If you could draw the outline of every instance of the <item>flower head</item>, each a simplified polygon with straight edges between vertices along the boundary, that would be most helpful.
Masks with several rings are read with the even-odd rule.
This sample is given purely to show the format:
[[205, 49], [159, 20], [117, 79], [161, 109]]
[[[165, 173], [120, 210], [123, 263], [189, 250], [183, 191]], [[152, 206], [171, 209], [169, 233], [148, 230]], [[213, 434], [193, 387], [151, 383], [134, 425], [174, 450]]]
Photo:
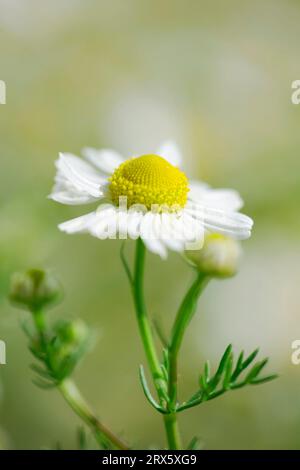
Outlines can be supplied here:
[[112, 199], [115, 204], [119, 204], [119, 198], [126, 196], [129, 207], [135, 204], [144, 204], [149, 211], [152, 206], [157, 204], [161, 206], [166, 205], [170, 207], [175, 206], [184, 207], [187, 201], [188, 187], [188, 181], [186, 175], [176, 167], [160, 156], [156, 155], [142, 155], [142, 156], [130, 159], [121, 164], [114, 172], [110, 180], [110, 191]]
[[87, 148], [83, 150], [83, 159], [71, 154], [61, 154], [56, 163], [57, 171], [54, 188], [49, 198], [64, 204], [83, 204], [99, 201], [100, 205], [95, 211], [61, 224], [58, 228], [67, 233], [78, 233], [86, 232], [101, 239], [110, 238], [141, 238], [149, 250], [165, 258], [169, 249], [180, 252], [187, 248], [192, 249], [201, 249], [205, 233], [216, 232], [238, 239], [245, 239], [250, 236], [253, 223], [250, 218], [238, 212], [243, 204], [239, 194], [233, 190], [227, 189], [214, 190], [204, 183], [189, 180], [181, 168], [182, 164], [181, 156], [175, 144], [167, 142], [154, 153], [137, 156], [126, 159], [113, 150], [98, 150]]

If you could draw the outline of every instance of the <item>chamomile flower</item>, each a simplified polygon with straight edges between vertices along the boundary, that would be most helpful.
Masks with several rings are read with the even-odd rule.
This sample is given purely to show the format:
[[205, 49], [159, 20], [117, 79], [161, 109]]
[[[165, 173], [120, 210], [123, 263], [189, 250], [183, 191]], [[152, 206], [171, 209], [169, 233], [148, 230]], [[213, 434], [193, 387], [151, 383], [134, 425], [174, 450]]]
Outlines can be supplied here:
[[189, 179], [182, 170], [182, 159], [179, 151], [174, 143], [166, 141], [155, 153], [132, 157], [126, 159], [113, 150], [99, 150], [88, 148], [83, 149], [83, 159], [68, 153], [61, 153], [56, 163], [57, 172], [53, 189], [50, 198], [62, 204], [75, 205], [100, 202], [98, 208], [92, 212], [63, 223], [59, 225], [60, 230], [69, 234], [80, 233], [88, 233], [101, 239], [110, 238], [141, 238], [149, 250], [165, 258], [169, 249], [180, 252], [186, 249], [200, 248], [206, 232], [219, 233], [237, 239], [245, 239], [250, 236], [253, 223], [250, 218], [238, 212], [243, 203], [238, 193], [230, 189], [212, 189], [207, 184]]

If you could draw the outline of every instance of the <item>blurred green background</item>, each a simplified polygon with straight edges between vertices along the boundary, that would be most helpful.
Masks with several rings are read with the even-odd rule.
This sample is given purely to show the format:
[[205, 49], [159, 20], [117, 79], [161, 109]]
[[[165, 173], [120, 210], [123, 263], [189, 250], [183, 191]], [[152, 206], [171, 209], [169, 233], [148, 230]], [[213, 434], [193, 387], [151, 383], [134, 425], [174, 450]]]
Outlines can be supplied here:
[[[138, 336], [127, 280], [119, 262], [119, 241], [102, 242], [87, 236], [68, 236], [57, 231], [57, 223], [86, 212], [91, 209], [61, 206], [46, 199], [53, 182], [55, 160], [59, 151], [79, 152], [83, 146], [112, 147], [125, 154], [152, 151], [164, 139], [175, 138], [184, 153], [187, 173], [220, 187], [233, 187], [240, 191], [246, 202], [245, 212], [255, 219], [253, 237], [244, 244], [244, 259], [239, 275], [231, 280], [211, 283], [200, 302], [199, 311], [185, 339], [180, 367], [181, 398], [195, 390], [198, 375], [207, 357], [215, 364], [228, 343], [232, 342], [237, 353], [243, 347], [249, 352], [260, 345], [262, 354], [271, 356], [269, 371], [280, 373], [280, 379], [269, 384], [237, 391], [181, 415], [180, 422], [186, 441], [196, 434], [202, 437], [205, 448], [285, 449], [300, 448], [300, 368], [291, 364], [291, 342], [300, 337], [299, 292], [300, 107], [291, 104], [291, 82], [299, 78], [300, 3], [295, 0], [214, 1], [102, 0], [55, 0], [44, 2], [36, 0], [0, 0], [0, 78], [7, 84], [7, 105], [0, 105], [0, 338], [7, 343], [7, 365], [0, 367], [1, 400], [0, 407], [0, 445], [4, 448], [39, 448], [60, 442], [63, 448], [74, 448], [78, 422], [56, 391], [41, 391], [32, 384], [31, 359], [18, 321], [26, 315], [8, 305], [7, 296], [10, 273], [30, 267], [46, 267], [55, 272], [65, 287], [65, 302], [52, 313], [53, 317], [81, 317], [98, 330], [99, 342], [75, 374], [78, 383], [103, 420], [122, 433], [139, 448], [165, 445], [161, 416], [156, 415], [145, 400], [138, 379], [138, 365], [145, 360]], [[191, 272], [178, 255], [171, 254], [167, 262], [149, 254], [147, 270], [147, 298], [152, 312], [169, 328], [176, 308], [190, 281]]]

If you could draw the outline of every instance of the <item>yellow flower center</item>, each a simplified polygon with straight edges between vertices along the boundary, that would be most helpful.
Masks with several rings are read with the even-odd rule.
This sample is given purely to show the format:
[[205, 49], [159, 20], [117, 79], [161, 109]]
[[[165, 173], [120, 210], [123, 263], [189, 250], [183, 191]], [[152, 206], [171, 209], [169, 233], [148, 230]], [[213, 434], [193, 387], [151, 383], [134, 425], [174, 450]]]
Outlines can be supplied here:
[[114, 172], [110, 180], [110, 190], [113, 202], [117, 205], [119, 204], [119, 198], [123, 196], [127, 196], [127, 206], [129, 207], [135, 204], [142, 204], [150, 210], [152, 205], [167, 206], [172, 210], [176, 207], [184, 207], [187, 201], [188, 185], [188, 181], [186, 175], [163, 158], [157, 155], [143, 155], [139, 157], [134, 157], [121, 164]]

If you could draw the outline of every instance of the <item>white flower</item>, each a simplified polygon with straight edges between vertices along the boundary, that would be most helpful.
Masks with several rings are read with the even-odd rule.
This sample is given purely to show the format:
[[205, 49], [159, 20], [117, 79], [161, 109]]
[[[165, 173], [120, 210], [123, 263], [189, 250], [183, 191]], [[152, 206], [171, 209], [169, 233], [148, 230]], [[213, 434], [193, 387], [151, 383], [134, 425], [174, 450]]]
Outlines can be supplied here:
[[101, 202], [97, 210], [59, 225], [60, 230], [70, 234], [86, 232], [101, 239], [110, 238], [141, 238], [149, 250], [165, 258], [169, 249], [182, 252], [185, 248], [192, 249], [191, 244], [196, 243], [197, 250], [203, 241], [205, 232], [217, 232], [238, 239], [245, 239], [250, 236], [253, 223], [250, 218], [238, 212], [243, 204], [238, 192], [228, 189], [213, 189], [203, 183], [187, 179], [186, 175], [181, 171], [182, 159], [179, 151], [174, 143], [166, 142], [154, 153], [126, 159], [113, 150], [96, 150], [88, 147], [83, 150], [83, 159], [69, 153], [61, 153], [56, 163], [57, 172], [53, 189], [50, 198], [63, 204], [76, 205], [91, 203], [97, 201]]

